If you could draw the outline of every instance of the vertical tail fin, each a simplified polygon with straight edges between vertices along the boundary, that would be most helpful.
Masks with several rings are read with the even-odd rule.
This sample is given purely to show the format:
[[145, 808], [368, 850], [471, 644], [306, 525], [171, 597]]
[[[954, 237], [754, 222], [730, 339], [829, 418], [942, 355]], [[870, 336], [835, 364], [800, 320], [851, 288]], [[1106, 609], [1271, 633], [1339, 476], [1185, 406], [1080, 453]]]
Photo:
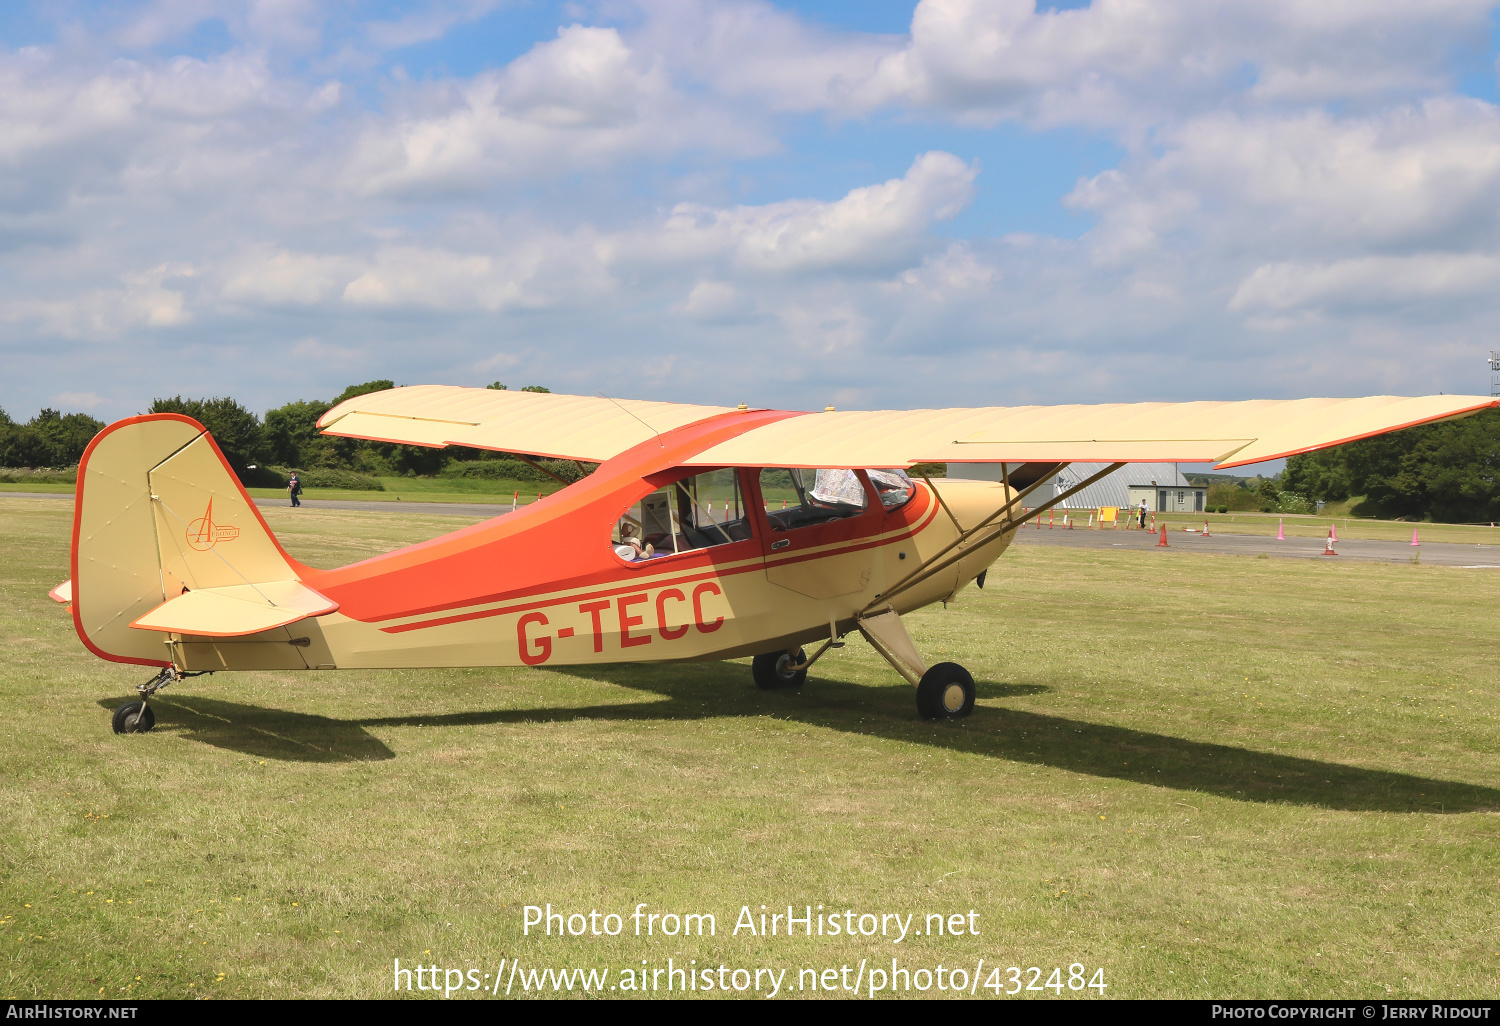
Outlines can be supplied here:
[[161, 629], [132, 628], [131, 624], [182, 594], [211, 589], [247, 590], [255, 602], [256, 586], [298, 582], [307, 571], [282, 551], [205, 428], [188, 417], [158, 413], [111, 424], [92, 441], [80, 464], [75, 504], [72, 579], [75, 628], [87, 647], [101, 658], [162, 666], [172, 662]]

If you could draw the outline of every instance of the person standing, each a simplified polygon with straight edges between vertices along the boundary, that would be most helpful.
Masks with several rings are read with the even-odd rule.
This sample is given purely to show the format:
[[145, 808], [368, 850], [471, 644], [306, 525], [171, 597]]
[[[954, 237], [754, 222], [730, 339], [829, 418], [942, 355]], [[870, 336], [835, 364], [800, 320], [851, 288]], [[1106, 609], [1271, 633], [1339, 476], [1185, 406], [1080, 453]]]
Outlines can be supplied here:
[[1146, 525], [1147, 509], [1147, 503], [1143, 498], [1140, 503], [1139, 514], [1139, 525], [1140, 529], [1144, 530]]
[[287, 485], [292, 507], [300, 507], [300, 495], [302, 491], [302, 487], [298, 476], [294, 470], [290, 477]]

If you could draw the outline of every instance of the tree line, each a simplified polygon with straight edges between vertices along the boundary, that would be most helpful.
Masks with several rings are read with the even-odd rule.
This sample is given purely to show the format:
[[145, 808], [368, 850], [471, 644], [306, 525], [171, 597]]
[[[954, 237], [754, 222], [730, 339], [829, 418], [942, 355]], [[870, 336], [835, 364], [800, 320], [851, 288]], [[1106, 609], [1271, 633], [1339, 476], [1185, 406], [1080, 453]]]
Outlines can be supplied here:
[[[350, 386], [330, 400], [300, 400], [269, 410], [262, 419], [232, 397], [185, 398], [181, 395], [154, 399], [146, 413], [178, 413], [195, 419], [209, 430], [235, 472], [245, 484], [276, 487], [284, 483], [286, 469], [339, 471], [371, 476], [432, 476], [458, 464], [502, 460], [516, 465], [520, 479], [531, 479], [535, 470], [491, 451], [453, 447], [442, 449], [324, 436], [317, 431], [317, 420], [336, 405], [355, 396], [396, 387], [393, 380], [381, 379]], [[76, 466], [88, 444], [105, 423], [81, 413], [63, 415], [48, 408], [23, 425], [15, 422], [0, 409], [0, 467], [65, 469]], [[550, 392], [545, 386], [530, 385], [522, 391]], [[488, 388], [507, 389], [505, 383], [493, 382]]]
[[1500, 411], [1489, 409], [1468, 418], [1417, 427], [1291, 458], [1280, 480], [1281, 489], [1316, 500], [1339, 501], [1363, 497], [1350, 511], [1357, 516], [1428, 519], [1451, 523], [1500, 521]]
[[42, 410], [26, 423], [16, 423], [4, 410], [0, 408], [0, 467], [12, 468], [65, 469], [76, 465], [90, 440], [105, 426], [103, 422], [82, 413], [63, 414], [51, 408]]

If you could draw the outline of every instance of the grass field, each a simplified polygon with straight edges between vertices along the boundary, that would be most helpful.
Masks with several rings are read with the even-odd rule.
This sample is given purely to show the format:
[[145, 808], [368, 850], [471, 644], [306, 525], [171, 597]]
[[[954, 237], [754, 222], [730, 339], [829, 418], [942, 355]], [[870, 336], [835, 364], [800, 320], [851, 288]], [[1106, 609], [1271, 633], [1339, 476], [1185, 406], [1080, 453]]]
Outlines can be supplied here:
[[[1008, 553], [983, 590], [909, 618], [927, 658], [963, 661], [979, 681], [979, 707], [966, 722], [937, 726], [917, 720], [911, 691], [857, 639], [819, 663], [801, 692], [757, 692], [745, 663], [574, 669], [231, 674], [192, 680], [159, 695], [154, 733], [111, 735], [107, 717], [144, 673], [87, 656], [46, 590], [66, 576], [68, 507], [54, 501], [0, 497], [1, 644], [0, 997], [380, 996], [392, 993], [392, 960], [488, 973], [517, 957], [524, 968], [709, 966], [785, 968], [793, 994], [799, 970], [881, 965], [994, 967], [1050, 968], [1103, 968], [1109, 996], [1494, 997], [1500, 989], [1500, 737], [1493, 655], [1500, 647], [1500, 578], [1457, 568], [1203, 556], [1159, 562], [1154, 553], [1031, 547]], [[327, 567], [457, 527], [457, 517], [272, 509], [267, 516], [295, 556]], [[760, 938], [731, 932], [742, 905], [908, 914], [977, 912], [978, 936]], [[615, 937], [522, 937], [521, 906], [547, 903], [565, 911], [716, 913], [716, 937]]]

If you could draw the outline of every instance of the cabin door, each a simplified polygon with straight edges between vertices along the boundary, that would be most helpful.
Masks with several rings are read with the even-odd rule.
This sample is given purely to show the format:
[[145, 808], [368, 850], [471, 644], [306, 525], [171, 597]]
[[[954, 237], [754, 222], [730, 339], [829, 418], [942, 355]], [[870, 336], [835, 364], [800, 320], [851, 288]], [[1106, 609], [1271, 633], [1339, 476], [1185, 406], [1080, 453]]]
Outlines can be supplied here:
[[864, 591], [870, 582], [878, 549], [863, 542], [880, 531], [884, 512], [863, 471], [766, 468], [759, 473], [759, 487], [763, 518], [761, 534], [768, 581], [816, 600]]

